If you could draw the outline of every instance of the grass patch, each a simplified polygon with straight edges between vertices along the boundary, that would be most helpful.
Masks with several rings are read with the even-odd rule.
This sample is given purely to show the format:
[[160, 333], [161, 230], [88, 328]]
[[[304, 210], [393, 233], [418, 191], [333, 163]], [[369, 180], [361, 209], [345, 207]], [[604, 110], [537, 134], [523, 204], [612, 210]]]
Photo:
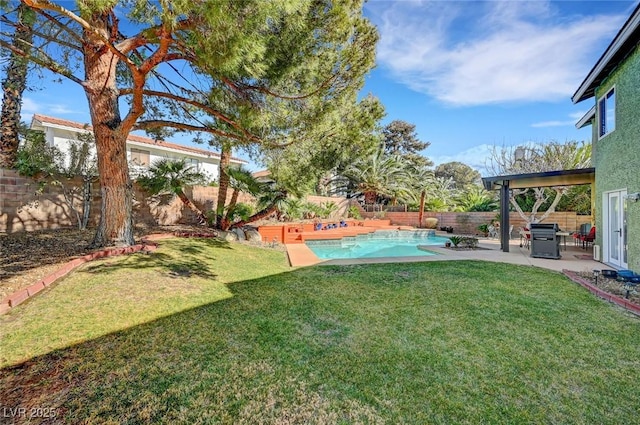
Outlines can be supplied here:
[[205, 240], [169, 240], [155, 253], [90, 263], [49, 291], [0, 319], [3, 365], [0, 386], [0, 401], [3, 406], [50, 406], [65, 422], [160, 423], [432, 423], [437, 424], [524, 423], [634, 423], [640, 399], [635, 383], [640, 377], [640, 327], [637, 319], [610, 305], [601, 302], [559, 274], [535, 268], [484, 262], [439, 262], [288, 269], [282, 252]]

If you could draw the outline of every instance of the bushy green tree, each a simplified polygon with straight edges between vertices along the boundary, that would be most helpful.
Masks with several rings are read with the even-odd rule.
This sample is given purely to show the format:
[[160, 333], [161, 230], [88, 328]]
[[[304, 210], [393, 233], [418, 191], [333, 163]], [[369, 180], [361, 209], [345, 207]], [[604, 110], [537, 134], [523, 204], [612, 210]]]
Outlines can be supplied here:
[[[20, 134], [23, 139], [22, 146], [18, 149], [14, 167], [22, 175], [34, 178], [38, 183], [40, 193], [48, 185], [58, 187], [62, 193], [64, 201], [75, 216], [78, 228], [82, 230], [86, 229], [88, 225], [92, 200], [92, 185], [97, 179], [97, 159], [95, 153], [93, 139], [90, 134], [77, 134], [75, 139], [68, 140], [68, 149], [63, 151], [52, 145], [47, 144], [44, 132], [31, 130], [23, 123], [20, 127]], [[81, 183], [76, 183], [79, 178]]]
[[362, 86], [364, 76], [374, 64], [376, 29], [363, 17], [361, 0], [334, 1], [326, 0], [296, 2], [277, 0], [267, 2], [228, 0], [199, 0], [149, 2], [145, 0], [56, 2], [49, 0], [22, 2], [56, 31], [33, 32], [33, 49], [29, 53], [11, 42], [13, 33], [2, 30], [19, 22], [17, 8], [7, 8], [0, 18], [0, 46], [82, 87], [86, 94], [99, 158], [99, 171], [102, 194], [102, 211], [93, 246], [134, 244], [131, 185], [126, 158], [126, 140], [130, 130], [168, 128], [184, 131], [199, 131], [243, 144], [267, 146], [284, 146], [306, 138], [326, 121], [325, 117], [345, 108]]
[[416, 132], [415, 125], [401, 120], [395, 120], [385, 126], [382, 132], [385, 149], [385, 153], [389, 155], [396, 155], [400, 156], [410, 165], [417, 169], [433, 166], [433, 162], [420, 153], [430, 146], [430, 142], [424, 142], [419, 139]]
[[447, 179], [452, 178], [455, 188], [462, 190], [467, 186], [472, 184], [476, 185], [480, 183], [481, 179], [480, 173], [467, 165], [460, 162], [455, 161], [453, 162], [444, 163], [437, 166], [434, 171], [435, 176]]

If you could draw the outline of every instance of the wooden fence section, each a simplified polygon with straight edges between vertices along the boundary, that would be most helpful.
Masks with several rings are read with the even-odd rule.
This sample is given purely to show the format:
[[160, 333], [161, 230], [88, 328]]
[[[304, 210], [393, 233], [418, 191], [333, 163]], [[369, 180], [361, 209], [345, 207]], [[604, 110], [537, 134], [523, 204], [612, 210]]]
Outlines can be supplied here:
[[[463, 234], [471, 234], [475, 235], [480, 234], [478, 227], [482, 224], [488, 224], [497, 218], [497, 212], [424, 212], [424, 218], [431, 217], [438, 219], [438, 229], [441, 227], [452, 227], [454, 233]], [[553, 212], [543, 223], [557, 223], [562, 230], [571, 232], [579, 230], [581, 224], [586, 223], [592, 223], [592, 216], [578, 215], [574, 212]], [[418, 227], [418, 212], [384, 212], [384, 218], [390, 219], [393, 225], [404, 225]], [[511, 212], [509, 217], [510, 224], [514, 226], [512, 236], [517, 236], [519, 228], [524, 227], [527, 223], [515, 212]], [[366, 218], [379, 217], [381, 213], [361, 213]]]

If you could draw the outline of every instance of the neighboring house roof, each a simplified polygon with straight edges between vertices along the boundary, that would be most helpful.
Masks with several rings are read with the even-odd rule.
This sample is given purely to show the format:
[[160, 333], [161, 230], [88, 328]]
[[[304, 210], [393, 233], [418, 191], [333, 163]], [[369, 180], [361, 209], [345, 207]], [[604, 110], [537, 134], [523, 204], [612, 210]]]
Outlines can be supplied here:
[[[156, 140], [146, 137], [129, 134], [126, 141], [134, 145], [147, 145], [166, 150], [190, 153], [199, 156], [211, 157], [216, 159], [220, 159], [220, 154], [212, 151], [190, 147], [160, 140]], [[40, 126], [45, 126], [67, 130], [70, 128], [88, 131], [92, 131], [92, 126], [87, 124], [83, 124], [76, 122], [38, 114], [34, 114], [32, 120], [38, 122]], [[232, 162], [243, 164], [248, 162], [239, 158], [231, 157]]]
[[258, 178], [263, 178], [270, 177], [271, 174], [269, 170], [260, 170], [252, 173], [253, 177]]
[[640, 3], [634, 11], [589, 73], [572, 97], [573, 104], [595, 96], [595, 90], [612, 71], [632, 53], [640, 41]]

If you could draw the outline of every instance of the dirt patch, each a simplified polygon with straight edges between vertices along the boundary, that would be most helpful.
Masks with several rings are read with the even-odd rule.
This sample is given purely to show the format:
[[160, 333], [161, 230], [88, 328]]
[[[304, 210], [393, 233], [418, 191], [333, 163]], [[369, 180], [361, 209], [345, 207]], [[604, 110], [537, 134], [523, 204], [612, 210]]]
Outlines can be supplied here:
[[22, 232], [11, 234], [0, 234], [0, 250], [2, 257], [2, 262], [0, 266], [0, 300], [18, 290], [31, 285], [55, 271], [68, 261], [86, 254], [91, 251], [87, 248], [93, 238], [93, 232], [74, 229], [58, 229], [29, 232]]

